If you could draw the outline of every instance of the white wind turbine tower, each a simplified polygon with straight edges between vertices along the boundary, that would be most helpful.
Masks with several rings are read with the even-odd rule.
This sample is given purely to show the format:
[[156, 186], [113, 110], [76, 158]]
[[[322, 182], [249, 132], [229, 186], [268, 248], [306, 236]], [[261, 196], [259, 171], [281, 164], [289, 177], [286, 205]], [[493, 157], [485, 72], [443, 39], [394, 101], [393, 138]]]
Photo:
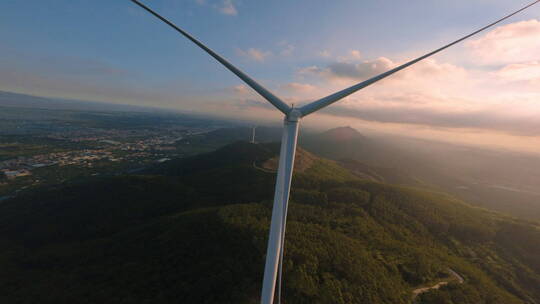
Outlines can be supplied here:
[[[174, 29], [198, 46], [236, 75], [280, 111], [284, 114], [284, 123], [275, 191], [264, 274], [261, 300], [261, 304], [273, 304], [274, 296], [279, 271], [279, 278], [281, 282], [281, 271], [287, 210], [296, 148], [299, 123], [300, 119], [325, 107], [372, 84], [414, 64], [489, 28], [538, 3], [540, 0], [535, 1], [516, 11], [474, 32], [424, 55], [350, 87], [300, 107], [289, 106], [284, 102], [254, 80], [209, 48], [188, 33], [137, 0], [130, 0], [135, 3]], [[278, 288], [278, 302], [280, 298], [280, 288]]]
[[256, 130], [257, 126], [253, 126], [252, 128], [252, 132], [251, 141], [249, 141], [253, 144], [255, 144], [255, 140]]

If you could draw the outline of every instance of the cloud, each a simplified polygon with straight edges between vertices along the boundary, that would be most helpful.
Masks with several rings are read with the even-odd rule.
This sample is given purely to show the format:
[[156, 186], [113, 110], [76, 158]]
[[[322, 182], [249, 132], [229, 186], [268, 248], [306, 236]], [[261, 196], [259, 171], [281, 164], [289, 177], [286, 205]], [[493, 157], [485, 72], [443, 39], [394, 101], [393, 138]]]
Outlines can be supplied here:
[[232, 91], [237, 94], [241, 95], [245, 95], [250, 93], [250, 89], [245, 85], [242, 84], [238, 85], [237, 85], [232, 88]]
[[[297, 73], [301, 75], [314, 75], [322, 77], [326, 79], [345, 79], [357, 81], [365, 80], [380, 74], [393, 68], [402, 63], [397, 63], [385, 57], [380, 57], [373, 60], [367, 60], [360, 62], [352, 62], [336, 60], [322, 67], [316, 66], [310, 66], [299, 69]], [[447, 63], [441, 63], [433, 59], [427, 59], [415, 65], [392, 76], [392, 79], [406, 79], [410, 80], [416, 78], [427, 80], [442, 76], [446, 78], [453, 76], [465, 77], [466, 71], [465, 69], [455, 65]]]
[[361, 53], [359, 52], [361, 51], [355, 50], [351, 50], [350, 52], [350, 56], [353, 58], [358, 59], [362, 57]]
[[[407, 125], [427, 127], [434, 130], [482, 130], [507, 134], [514, 136], [540, 136], [540, 108], [517, 107], [512, 103], [501, 103], [492, 104], [478, 103], [473, 100], [452, 99], [451, 97], [442, 97], [430, 92], [414, 92], [410, 93], [392, 92], [382, 94], [377, 91], [372, 94], [365, 94], [348, 98], [331, 107], [325, 108], [322, 113], [331, 116], [344, 119], [350, 118], [382, 124]], [[313, 93], [318, 88], [309, 84], [292, 82], [282, 86], [282, 89], [299, 93]], [[268, 108], [268, 104], [263, 101], [245, 97], [244, 102], [246, 106]], [[536, 99], [531, 99], [530, 104], [534, 105]]]
[[275, 57], [282, 56], [286, 57], [292, 55], [295, 49], [295, 46], [285, 41], [282, 41], [277, 44], [278, 49], [274, 50], [274, 52], [268, 50], [264, 50], [259, 48], [249, 48], [245, 50], [241, 49], [237, 49], [237, 53], [241, 56], [246, 58], [252, 61], [260, 62], [264, 62], [270, 57]]
[[[498, 136], [505, 133], [515, 136], [540, 136], [540, 36], [538, 20], [529, 20], [500, 27], [458, 49], [459, 58], [454, 61], [446, 61], [449, 57], [440, 57], [427, 59], [396, 74], [384, 81], [350, 96], [323, 111], [322, 118], [339, 122], [338, 118], [368, 125], [399, 130], [443, 130], [458, 136], [474, 130]], [[184, 88], [170, 87], [141, 86], [138, 76], [132, 71], [123, 71], [122, 67], [81, 58], [36, 58], [29, 60], [7, 56], [4, 50], [0, 59], [0, 89], [11, 89], [22, 92], [86, 99], [113, 100], [117, 102], [181, 106], [205, 111], [209, 109], [218, 115], [238, 115], [237, 108], [245, 109], [245, 115], [254, 115], [252, 109], [259, 109], [260, 117], [269, 117], [267, 113], [276, 113], [271, 106], [246, 85], [232, 86], [213, 93], [206, 88], [191, 92], [187, 83]], [[278, 96], [285, 96], [288, 103], [314, 100], [379, 74], [402, 63], [403, 54], [377, 58], [366, 57], [361, 50], [350, 50], [345, 53], [333, 55], [322, 46], [318, 58], [298, 70], [292, 79], [283, 76], [281, 86], [278, 82], [272, 88]], [[254, 48], [237, 51], [239, 55], [258, 63], [288, 55], [287, 61], [298, 60], [294, 45], [284, 41], [273, 45], [272, 51]], [[211, 0], [200, 0], [200, 4], [217, 11], [231, 4], [237, 13], [234, 1]], [[135, 80], [121, 80], [129, 77]]]
[[39, 71], [24, 71], [18, 68], [3, 68], [0, 74], [0, 90], [12, 91], [41, 96], [52, 96], [57, 97], [88, 100], [107, 101], [117, 101], [122, 103], [137, 104], [141, 101], [155, 100], [160, 98], [159, 94], [155, 92], [150, 92], [137, 86], [115, 85], [107, 83], [106, 79], [97, 82], [79, 77], [70, 77], [70, 75], [63, 76]]
[[22, 52], [11, 50], [0, 49], [3, 55], [0, 59], [0, 66], [9, 67], [17, 67], [21, 69], [32, 69], [38, 71], [52, 71], [66, 75], [70, 75], [78, 77], [96, 78], [107, 77], [121, 77], [130, 75], [132, 72], [110, 63], [93, 58], [86, 58], [75, 56], [68, 56], [46, 55], [41, 54], [37, 55], [32, 55]]
[[243, 50], [239, 49], [238, 52], [240, 55], [254, 61], [261, 62], [265, 61], [268, 57], [272, 55], [273, 54], [269, 51], [264, 51], [260, 49], [254, 48], [250, 48], [246, 50]]
[[466, 47], [468, 48], [477, 64], [495, 64], [534, 61], [540, 60], [540, 21], [535, 19], [518, 22], [498, 27], [478, 39], [467, 42]]
[[63, 70], [63, 73], [76, 75], [97, 76], [101, 77], [106, 76], [126, 76], [130, 73], [128, 71], [101, 61], [92, 59], [68, 58], [64, 58], [60, 59], [55, 57], [51, 57], [46, 64], [49, 68], [56, 67]]
[[292, 82], [284, 85], [281, 87], [289, 91], [296, 92], [310, 92], [316, 89], [317, 88], [313, 85], [305, 83]]
[[133, 72], [116, 65], [95, 58], [91, 58], [74, 56], [62, 56], [46, 54], [30, 54], [23, 51], [0, 48], [0, 52], [4, 55], [0, 59], [0, 74], [5, 74], [6, 71], [15, 70], [21, 74], [29, 70], [38, 75], [46, 75], [50, 78], [55, 78], [61, 75], [70, 79], [84, 79], [88, 81], [98, 81], [102, 80], [109, 81], [113, 79], [119, 79], [129, 76], [135, 76]]
[[321, 74], [323, 71], [323, 69], [315, 65], [311, 65], [313, 66], [304, 67], [297, 70], [297, 74], [302, 75], [321, 75]]
[[17, 50], [9, 50], [0, 46], [0, 51], [4, 56], [0, 56], [0, 90], [16, 92], [39, 96], [121, 103], [150, 106], [174, 106], [178, 100], [179, 92], [189, 87], [176, 82], [164, 85], [157, 88], [153, 85], [141, 84], [141, 75], [133, 70], [126, 70], [120, 67], [98, 59], [73, 56], [62, 56], [46, 54], [32, 54]]
[[[525, 136], [540, 137], [540, 110], [538, 102], [540, 98], [540, 40], [539, 21], [533, 20], [511, 24], [498, 28], [469, 44], [460, 54], [460, 61], [469, 63], [466, 67], [456, 64], [428, 58], [390, 77], [381, 84], [375, 85], [349, 96], [323, 112], [344, 119], [353, 118], [374, 123], [401, 126], [420, 126], [434, 129], [458, 132], [478, 130], [514, 136]], [[297, 98], [304, 96], [304, 100], [309, 100], [316, 94], [322, 97], [384, 72], [403, 63], [384, 57], [373, 59], [363, 59], [360, 52], [350, 52], [344, 55], [335, 57], [329, 62], [307, 66], [297, 70], [297, 76], [307, 82], [319, 84], [309, 95], [297, 90]], [[500, 67], [494, 68], [496, 62]], [[513, 53], [517, 49], [518, 54]]]
[[238, 15], [238, 12], [232, 0], [223, 0], [219, 9], [220, 12], [226, 15], [229, 15], [234, 16]]
[[295, 49], [295, 46], [285, 41], [282, 42], [278, 44], [282, 47], [281, 48], [280, 55], [285, 56], [291, 56], [293, 53]]
[[393, 67], [394, 63], [390, 60], [384, 57], [379, 58], [374, 60], [357, 63], [343, 62], [334, 62], [328, 65], [326, 69], [322, 72], [328, 77], [337, 77], [355, 79], [363, 79], [374, 76], [383, 72]]
[[321, 57], [327, 58], [331, 57], [331, 53], [327, 50], [323, 50], [321, 51], [320, 51], [316, 54]]
[[[379, 98], [375, 101], [366, 100], [345, 106], [331, 107], [324, 111], [328, 114], [341, 117], [350, 117], [372, 122], [402, 124], [429, 126], [433, 128], [458, 129], [479, 129], [496, 131], [519, 136], [540, 136], [540, 111], [532, 112], [520, 111], [510, 104], [506, 105], [486, 106], [458, 107], [453, 106], [446, 100], [437, 100], [436, 96], [418, 94], [417, 96], [406, 96], [401, 100], [390, 97], [386, 101]], [[460, 104], [475, 104], [471, 101], [461, 101]], [[414, 102], [415, 98], [419, 102]]]
[[512, 81], [516, 82], [520, 81], [531, 82], [536, 82], [540, 80], [540, 61], [535, 61], [531, 62], [511, 64], [505, 66], [496, 72], [496, 75], [500, 78], [508, 81]]
[[222, 0], [218, 2], [214, 2], [213, 4], [209, 4], [209, 1], [205, 0], [195, 0], [195, 2], [199, 5], [204, 6], [208, 5], [225, 15], [234, 16], [238, 15], [238, 11], [235, 4], [232, 0]]
[[337, 61], [342, 62], [346, 62], [357, 61], [361, 59], [363, 57], [361, 52], [358, 50], [351, 50], [343, 56], [339, 56], [337, 57]]

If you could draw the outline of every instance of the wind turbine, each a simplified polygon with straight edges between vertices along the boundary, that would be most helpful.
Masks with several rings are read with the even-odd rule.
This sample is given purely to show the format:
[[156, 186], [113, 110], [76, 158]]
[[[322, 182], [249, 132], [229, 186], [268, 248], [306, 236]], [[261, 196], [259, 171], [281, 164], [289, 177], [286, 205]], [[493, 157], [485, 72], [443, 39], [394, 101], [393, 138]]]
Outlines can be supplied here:
[[256, 130], [257, 126], [253, 126], [252, 128], [252, 132], [251, 141], [249, 141], [253, 144], [255, 144], [255, 140]]
[[[370, 85], [450, 47], [499, 23], [540, 2], [540, 0], [535, 1], [518, 10], [463, 37], [424, 55], [357, 84], [317, 100], [298, 108], [288, 105], [254, 80], [209, 48], [188, 33], [137, 0], [130, 0], [165, 23], [193, 42], [237, 76], [285, 115], [282, 136], [279, 163], [274, 198], [264, 274], [261, 300], [261, 304], [273, 304], [277, 278], [281, 282], [283, 251], [288, 203], [296, 149], [299, 121], [304, 117], [336, 102], [341, 99], [354, 93]], [[281, 292], [278, 287], [278, 302]]]

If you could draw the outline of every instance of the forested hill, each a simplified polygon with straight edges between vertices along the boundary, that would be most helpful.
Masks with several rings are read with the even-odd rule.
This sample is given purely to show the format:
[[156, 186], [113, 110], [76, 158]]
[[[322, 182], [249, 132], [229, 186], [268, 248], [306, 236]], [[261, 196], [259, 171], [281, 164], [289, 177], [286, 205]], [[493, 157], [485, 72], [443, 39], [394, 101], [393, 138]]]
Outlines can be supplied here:
[[[520, 218], [540, 221], [540, 193], [537, 188], [540, 183], [540, 156], [531, 154], [521, 153], [434, 141], [410, 138], [402, 136], [364, 135], [350, 127], [340, 127], [320, 133], [301, 132], [298, 145], [319, 156], [341, 162], [345, 166], [364, 178], [382, 182], [442, 191], [449, 193], [474, 205], [509, 214]], [[221, 128], [211, 132], [188, 137], [178, 142], [178, 149], [196, 150], [207, 152], [239, 140], [250, 140], [252, 135], [252, 128]], [[256, 142], [272, 142], [280, 140], [280, 129], [259, 127], [256, 130]]]
[[[238, 142], [210, 153], [167, 162], [140, 175], [105, 178], [40, 190], [0, 204], [0, 303], [258, 303], [264, 263], [274, 181], [273, 162], [278, 151], [277, 144], [251, 144]], [[400, 187], [361, 179], [337, 163], [302, 152], [297, 158], [304, 165], [295, 173], [288, 220], [284, 268], [284, 303], [420, 303], [491, 304], [540, 303], [540, 230], [536, 225], [470, 206], [445, 194]]]

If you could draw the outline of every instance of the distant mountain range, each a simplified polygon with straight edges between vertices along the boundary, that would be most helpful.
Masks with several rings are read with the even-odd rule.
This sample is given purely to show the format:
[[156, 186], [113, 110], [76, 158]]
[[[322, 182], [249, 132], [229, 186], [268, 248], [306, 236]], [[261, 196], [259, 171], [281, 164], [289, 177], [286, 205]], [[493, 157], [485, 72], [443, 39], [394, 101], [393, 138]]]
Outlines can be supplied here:
[[[96, 179], [37, 190], [0, 203], [0, 270], [0, 303], [258, 303], [273, 193], [275, 161], [280, 146], [276, 144], [236, 142], [209, 153], [169, 161], [148, 169], [145, 174]], [[381, 172], [372, 172], [370, 167], [350, 170], [335, 162], [301, 150], [297, 156], [301, 168], [294, 175], [285, 249], [283, 297], [286, 303], [336, 303], [503, 304], [540, 303], [540, 228], [537, 224], [518, 220], [471, 206], [443, 193], [375, 182]], [[358, 170], [374, 178], [359, 178]]]
[[208, 116], [182, 113], [177, 111], [154, 108], [98, 102], [39, 97], [0, 91], [0, 135], [48, 135], [53, 130], [60, 130], [67, 125], [71, 128], [93, 128], [116, 129], [141, 128], [153, 128], [157, 126], [196, 126], [206, 128], [217, 125], [222, 126], [231, 126], [230, 122]]
[[61, 110], [93, 111], [124, 111], [141, 112], [156, 111], [156, 109], [138, 106], [117, 104], [101, 102], [76, 100], [71, 99], [53, 98], [42, 97], [25, 94], [13, 93], [12, 92], [0, 91], [0, 107], [13, 107], [38, 109]]

